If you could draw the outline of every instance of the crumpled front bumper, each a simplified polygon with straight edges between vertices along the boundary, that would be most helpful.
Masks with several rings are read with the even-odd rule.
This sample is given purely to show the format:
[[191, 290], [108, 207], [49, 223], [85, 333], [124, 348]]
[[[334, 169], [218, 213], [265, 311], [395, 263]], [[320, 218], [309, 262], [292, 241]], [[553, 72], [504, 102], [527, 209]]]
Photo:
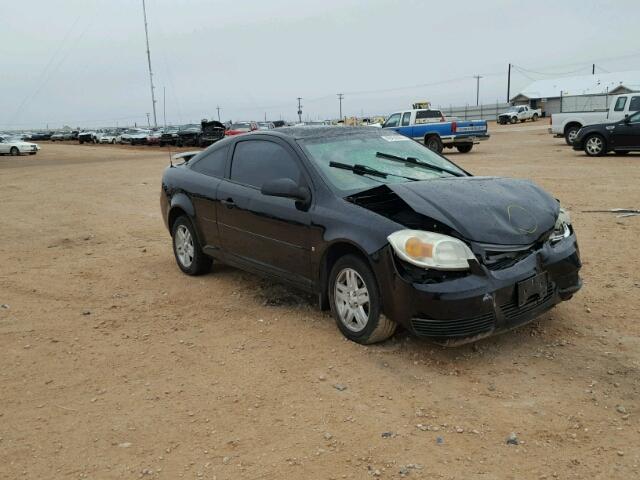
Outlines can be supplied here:
[[[461, 277], [433, 283], [410, 282], [398, 269], [398, 260], [389, 246], [384, 248], [374, 266], [380, 285], [384, 313], [416, 335], [430, 338], [439, 343], [451, 346], [466, 343], [512, 329], [531, 321], [563, 300], [567, 300], [581, 288], [582, 282], [579, 276], [581, 264], [576, 237], [572, 235], [554, 245], [547, 243], [541, 248], [510, 267], [500, 270], [492, 270], [480, 265], [473, 272]], [[528, 279], [546, 271], [547, 289], [539, 295], [524, 302], [518, 302], [518, 283]]]

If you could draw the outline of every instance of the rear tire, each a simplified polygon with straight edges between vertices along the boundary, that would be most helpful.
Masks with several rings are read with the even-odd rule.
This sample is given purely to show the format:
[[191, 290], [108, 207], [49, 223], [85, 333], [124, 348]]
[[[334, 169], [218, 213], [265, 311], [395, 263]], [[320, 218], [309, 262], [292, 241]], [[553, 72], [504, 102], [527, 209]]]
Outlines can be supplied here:
[[473, 144], [466, 144], [462, 145], [457, 145], [456, 148], [460, 153], [468, 153], [472, 150], [473, 146]]
[[536, 122], [538, 119], [538, 115], [536, 114], [535, 113], [532, 117], [532, 121]]
[[376, 280], [373, 272], [366, 262], [359, 256], [348, 254], [337, 260], [330, 273], [328, 285], [328, 293], [330, 308], [339, 329], [346, 338], [360, 344], [370, 344], [384, 341], [393, 335], [397, 326], [395, 322], [389, 319], [381, 313], [381, 300]]
[[567, 145], [572, 146], [574, 140], [577, 134], [581, 127], [576, 125], [569, 127], [565, 130], [564, 138], [565, 136], [565, 141]]
[[194, 228], [188, 217], [182, 215], [176, 219], [172, 227], [173, 250], [178, 267], [186, 274], [195, 276], [201, 275], [210, 271], [212, 263], [212, 259], [204, 254], [200, 245]]
[[426, 147], [435, 152], [440, 153], [443, 151], [443, 144], [439, 137], [435, 135], [433, 135], [425, 138], [425, 142], [424, 143]]
[[13, 156], [18, 156], [20, 153], [18, 148], [14, 146], [10, 150], [10, 154]]
[[601, 135], [597, 134], [591, 134], [586, 137], [584, 141], [584, 150], [587, 155], [592, 156], [603, 156], [606, 152], [606, 144], [604, 139]]

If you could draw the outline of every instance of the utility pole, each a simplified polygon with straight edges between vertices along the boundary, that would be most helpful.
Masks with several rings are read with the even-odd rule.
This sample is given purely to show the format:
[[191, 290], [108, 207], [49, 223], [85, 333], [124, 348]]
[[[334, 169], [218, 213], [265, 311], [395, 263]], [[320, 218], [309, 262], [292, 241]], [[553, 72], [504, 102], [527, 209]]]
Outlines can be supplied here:
[[166, 123], [166, 88], [167, 87], [163, 86], [163, 118], [164, 128], [166, 129], [167, 124]]
[[342, 93], [338, 93], [340, 94], [337, 94], [339, 101], [339, 111], [340, 115], [339, 116], [339, 120], [342, 120], [342, 100], [344, 96]]
[[145, 0], [142, 0], [143, 11], [145, 31], [146, 45], [146, 50], [148, 61], [148, 65], [150, 81], [150, 85], [152, 101], [153, 112], [154, 122], [154, 126], [157, 127], [156, 107], [156, 103], [154, 89], [153, 80], [153, 76], [151, 64], [149, 44], [148, 31]]
[[592, 75], [595, 75], [595, 64], [592, 64]]
[[220, 121], [220, 110], [221, 108], [218, 104], [216, 107], [217, 111], [218, 121]]
[[302, 97], [297, 97], [298, 103], [298, 109], [297, 113], [299, 118], [299, 123], [302, 123], [302, 107], [301, 103]]
[[150, 113], [146, 113], [148, 124], [149, 128], [151, 128], [150, 121]]
[[507, 98], [506, 102], [509, 103], [510, 99], [510, 88], [511, 70], [511, 65], [509, 62], [508, 67], [508, 77], [507, 94]]
[[483, 78], [483, 77], [479, 75], [475, 75], [474, 78], [475, 78], [477, 82], [476, 95], [476, 106], [480, 105], [479, 104], [479, 83], [481, 78]]

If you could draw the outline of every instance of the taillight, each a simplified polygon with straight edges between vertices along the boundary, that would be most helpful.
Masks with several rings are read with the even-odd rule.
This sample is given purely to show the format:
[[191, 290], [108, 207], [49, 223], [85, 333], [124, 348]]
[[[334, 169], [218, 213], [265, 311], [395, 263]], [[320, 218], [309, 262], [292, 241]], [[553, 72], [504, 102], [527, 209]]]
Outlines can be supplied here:
[[451, 129], [452, 133], [456, 133], [457, 129], [457, 122], [455, 121], [454, 120], [451, 124]]

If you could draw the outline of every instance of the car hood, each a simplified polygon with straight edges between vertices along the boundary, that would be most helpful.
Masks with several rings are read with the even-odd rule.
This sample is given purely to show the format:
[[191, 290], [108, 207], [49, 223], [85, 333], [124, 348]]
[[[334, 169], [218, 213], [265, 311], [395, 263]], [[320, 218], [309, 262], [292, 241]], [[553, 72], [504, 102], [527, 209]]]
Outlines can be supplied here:
[[559, 211], [558, 201], [532, 182], [527, 180], [496, 177], [455, 177], [386, 185], [416, 212], [450, 227], [466, 239], [481, 243], [505, 245], [527, 245], [535, 242], [544, 234], [552, 230], [555, 224]]
[[506, 111], [508, 112], [504, 112], [498, 116], [504, 116], [513, 115], [519, 113], [516, 111]]

